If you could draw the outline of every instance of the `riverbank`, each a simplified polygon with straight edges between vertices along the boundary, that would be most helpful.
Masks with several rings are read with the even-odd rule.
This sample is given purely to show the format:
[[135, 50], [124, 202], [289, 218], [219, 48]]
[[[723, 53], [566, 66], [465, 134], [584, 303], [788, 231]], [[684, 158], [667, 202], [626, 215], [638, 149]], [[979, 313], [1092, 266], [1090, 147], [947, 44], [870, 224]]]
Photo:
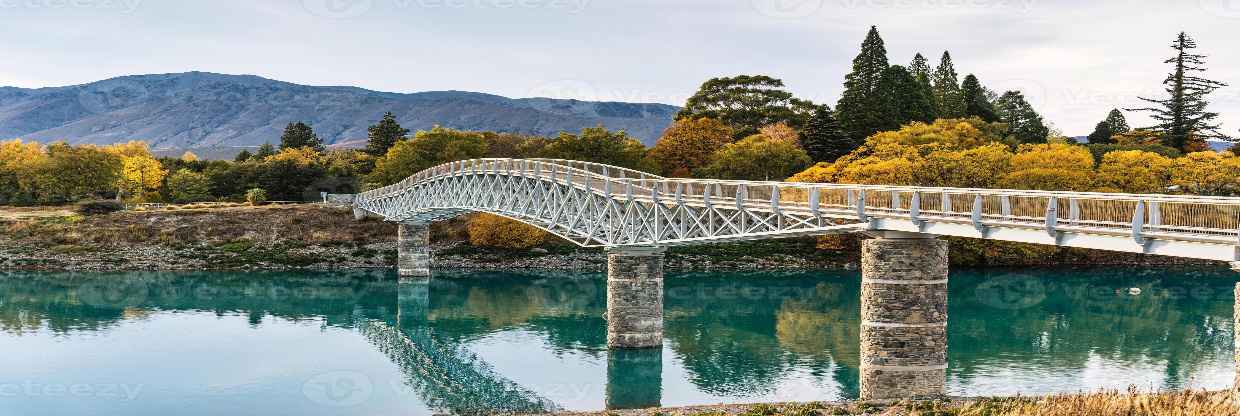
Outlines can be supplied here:
[[654, 414], [668, 416], [723, 416], [728, 415], [761, 416], [869, 415], [894, 416], [1108, 416], [1112, 415], [1135, 416], [1214, 416], [1239, 414], [1240, 410], [1233, 401], [1231, 391], [1188, 391], [1153, 394], [1111, 391], [1093, 394], [1060, 395], [1035, 398], [987, 398], [920, 401], [905, 401], [888, 404], [864, 402], [836, 403], [780, 403], [749, 405], [724, 405], [632, 410], [613, 410], [602, 412], [564, 412], [558, 416], [644, 416]]
[[[0, 270], [97, 271], [164, 270], [331, 270], [393, 267], [396, 259], [396, 226], [373, 219], [355, 221], [347, 208], [307, 204], [281, 206], [205, 208], [82, 216], [67, 208], [2, 208], [0, 216]], [[860, 240], [856, 237], [834, 237], [822, 239], [805, 238], [672, 248], [665, 259], [668, 271], [693, 271], [857, 269]], [[526, 251], [470, 246], [463, 221], [446, 221], [433, 227], [434, 267], [457, 269], [534, 269], [604, 271], [607, 257], [601, 250], [580, 248], [561, 241]], [[971, 266], [1154, 265], [1207, 263], [1181, 259], [966, 239], [951, 239], [953, 265]]]

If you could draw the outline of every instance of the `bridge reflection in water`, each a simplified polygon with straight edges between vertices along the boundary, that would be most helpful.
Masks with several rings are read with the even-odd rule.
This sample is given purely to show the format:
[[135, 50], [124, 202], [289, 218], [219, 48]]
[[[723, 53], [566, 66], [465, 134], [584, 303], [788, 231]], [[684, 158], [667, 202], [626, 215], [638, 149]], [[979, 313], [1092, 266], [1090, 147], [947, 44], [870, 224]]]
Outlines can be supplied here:
[[[267, 319], [320, 320], [327, 326], [355, 329], [404, 374], [399, 382], [434, 410], [462, 414], [576, 409], [633, 408], [693, 402], [839, 399], [859, 396], [860, 283], [854, 273], [730, 275], [726, 274], [682, 274], [667, 278], [665, 347], [639, 350], [607, 350], [604, 334], [605, 282], [602, 275], [513, 273], [442, 273], [431, 280], [398, 282], [393, 274], [351, 273], [213, 274], [134, 273], [121, 275], [42, 274], [34, 273], [0, 275], [0, 329], [6, 336], [43, 328], [63, 333], [104, 331], [150, 314], [206, 311], [243, 314], [256, 329]], [[1096, 361], [1117, 372], [1102, 374], [1115, 384], [1152, 380], [1152, 387], [1177, 388], [1199, 384], [1230, 373], [1231, 275], [1225, 271], [1132, 272], [1087, 270], [1056, 273], [1050, 276], [1003, 272], [953, 272], [951, 346], [949, 390], [953, 394], [1043, 393], [1118, 386], [1099, 385]], [[605, 382], [600, 390], [577, 398], [539, 380], [572, 377], [543, 357], [575, 353], [606, 366], [592, 375], [559, 381], [573, 383]], [[538, 340], [498, 343], [525, 360], [518, 370], [492, 354], [475, 350], [481, 339], [520, 332], [534, 334]], [[1141, 298], [1116, 293], [1132, 286], [1144, 290]]]

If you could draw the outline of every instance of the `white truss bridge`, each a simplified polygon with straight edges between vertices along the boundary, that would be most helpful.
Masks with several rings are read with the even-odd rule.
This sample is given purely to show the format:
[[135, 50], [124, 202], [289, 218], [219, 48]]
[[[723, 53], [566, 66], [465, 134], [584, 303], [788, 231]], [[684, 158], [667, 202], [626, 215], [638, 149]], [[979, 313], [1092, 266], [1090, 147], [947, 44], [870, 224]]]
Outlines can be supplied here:
[[905, 232], [1121, 251], [1233, 262], [1240, 261], [1240, 198], [1173, 195], [1008, 190], [666, 178], [619, 167], [577, 161], [542, 159], [479, 159], [447, 163], [421, 172], [397, 184], [359, 194], [353, 203], [356, 215], [376, 215], [393, 222], [424, 223], [472, 212], [487, 212], [527, 223], [586, 247], [653, 247], [857, 232]]

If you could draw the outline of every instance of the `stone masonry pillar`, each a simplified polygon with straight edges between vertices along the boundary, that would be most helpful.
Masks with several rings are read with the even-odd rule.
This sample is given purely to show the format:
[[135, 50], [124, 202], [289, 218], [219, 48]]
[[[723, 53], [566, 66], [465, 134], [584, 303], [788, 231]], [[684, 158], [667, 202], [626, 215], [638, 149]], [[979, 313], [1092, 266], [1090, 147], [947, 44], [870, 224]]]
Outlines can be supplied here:
[[947, 243], [922, 234], [888, 233], [881, 237], [864, 241], [862, 248], [861, 335], [860, 397], [863, 401], [944, 395], [947, 363], [947, 306], [948, 250]]
[[607, 323], [607, 340], [609, 348], [661, 348], [663, 337], [663, 263], [665, 249], [649, 247], [631, 248], [608, 248], [607, 305], [606, 317]]
[[[1234, 338], [1234, 355], [1236, 362], [1234, 369], [1235, 373], [1232, 395], [1233, 406], [1240, 408], [1240, 334], [1236, 334], [1239, 331], [1233, 330]], [[1234, 328], [1240, 328], [1240, 283], [1237, 283], [1234, 291], [1235, 297], [1233, 312]], [[1240, 272], [1240, 263], [1233, 263], [1232, 266], [1235, 271]]]
[[398, 254], [397, 269], [401, 278], [407, 278], [430, 277], [431, 252], [430, 241], [430, 229], [429, 224], [413, 224], [399, 223], [398, 228]]

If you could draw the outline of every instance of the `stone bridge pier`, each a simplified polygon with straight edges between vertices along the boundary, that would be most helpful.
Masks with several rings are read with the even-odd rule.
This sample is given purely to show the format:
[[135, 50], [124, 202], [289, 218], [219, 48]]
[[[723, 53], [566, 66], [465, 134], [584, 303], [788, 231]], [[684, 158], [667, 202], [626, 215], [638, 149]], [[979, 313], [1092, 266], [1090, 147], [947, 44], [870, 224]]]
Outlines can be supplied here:
[[948, 248], [946, 242], [923, 234], [899, 233], [884, 233], [876, 238], [864, 241], [862, 248], [861, 334], [860, 397], [863, 401], [944, 395], [947, 363], [947, 317]]
[[663, 267], [665, 248], [651, 247], [614, 247], [607, 249], [608, 259], [607, 291], [606, 298], [607, 341], [609, 348], [615, 349], [632, 348], [661, 348], [663, 339], [663, 310], [664, 274]]
[[397, 247], [398, 255], [397, 267], [399, 276], [403, 279], [410, 278], [418, 279], [430, 277], [430, 265], [432, 256], [430, 242], [430, 225], [423, 223], [398, 223], [398, 243]]

